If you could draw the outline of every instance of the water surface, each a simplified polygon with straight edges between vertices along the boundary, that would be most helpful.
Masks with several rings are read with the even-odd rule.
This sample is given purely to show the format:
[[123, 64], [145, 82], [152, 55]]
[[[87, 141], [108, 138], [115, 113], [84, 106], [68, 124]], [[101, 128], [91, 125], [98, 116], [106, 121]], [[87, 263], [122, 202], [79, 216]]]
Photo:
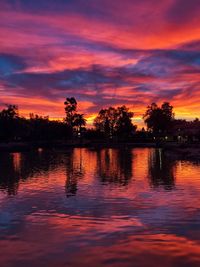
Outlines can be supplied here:
[[160, 149], [106, 149], [96, 150], [79, 148], [66, 151], [52, 151], [40, 150], [29, 153], [0, 154], [0, 266], [5, 267], [41, 267], [86, 266], [147, 267], [160, 266], [164, 267], [187, 266], [200, 266], [200, 165], [196, 162], [173, 160], [166, 157]]

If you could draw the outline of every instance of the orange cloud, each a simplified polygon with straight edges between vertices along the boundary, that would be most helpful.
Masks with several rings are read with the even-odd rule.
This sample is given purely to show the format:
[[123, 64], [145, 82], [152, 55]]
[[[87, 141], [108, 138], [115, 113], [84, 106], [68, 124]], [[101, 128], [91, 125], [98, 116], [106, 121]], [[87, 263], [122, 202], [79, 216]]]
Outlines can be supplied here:
[[147, 105], [154, 101], [171, 101], [174, 106], [177, 117], [192, 119], [199, 116], [199, 109], [198, 105], [200, 98], [199, 94], [200, 50], [200, 33], [199, 29], [200, 19], [198, 15], [199, 7], [194, 0], [189, 3], [185, 0], [167, 1], [158, 2], [154, 0], [148, 1], [137, 1], [125, 0], [122, 4], [119, 0], [114, 2], [102, 0], [101, 5], [90, 0], [85, 3], [78, 1], [50, 4], [46, 8], [35, 2], [31, 7], [20, 1], [16, 4], [1, 3], [0, 20], [0, 105], [11, 102], [19, 105], [22, 114], [26, 116], [30, 111], [56, 118], [63, 118], [63, 102], [66, 96], [75, 96], [80, 103], [80, 111], [86, 113], [90, 123], [101, 107], [126, 104], [135, 112], [137, 122], [142, 123], [142, 116]]

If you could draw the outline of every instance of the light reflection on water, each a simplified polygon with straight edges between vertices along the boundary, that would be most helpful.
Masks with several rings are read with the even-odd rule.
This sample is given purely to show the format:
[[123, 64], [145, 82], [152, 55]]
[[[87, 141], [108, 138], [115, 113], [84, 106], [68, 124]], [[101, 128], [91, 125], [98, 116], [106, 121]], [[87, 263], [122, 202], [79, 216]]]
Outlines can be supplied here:
[[103, 149], [99, 150], [85, 149], [74, 149], [63, 152], [41, 150], [37, 152], [4, 154], [0, 154], [0, 266], [6, 267], [15, 266], [51, 266], [96, 266], [149, 266], [200, 266], [200, 165], [195, 162], [172, 160], [165, 156], [160, 149], [146, 149]]

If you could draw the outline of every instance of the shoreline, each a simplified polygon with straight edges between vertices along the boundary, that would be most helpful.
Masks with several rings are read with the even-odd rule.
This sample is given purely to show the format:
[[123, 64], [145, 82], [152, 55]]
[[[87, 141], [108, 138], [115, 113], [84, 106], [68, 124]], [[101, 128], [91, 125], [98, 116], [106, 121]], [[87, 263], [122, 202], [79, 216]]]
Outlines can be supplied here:
[[165, 155], [171, 159], [176, 160], [186, 160], [200, 162], [200, 146], [199, 144], [197, 145], [192, 145], [180, 146], [174, 147], [170, 149], [169, 147], [163, 148]]
[[123, 142], [119, 143], [96, 142], [93, 143], [89, 142], [73, 142], [75, 143], [69, 142], [9, 142], [7, 143], [0, 143], [0, 152], [22, 152], [40, 149], [40, 148], [47, 149], [58, 149], [79, 148], [128, 148], [141, 147], [156, 148], [158, 144], [154, 143], [127, 143]]
[[177, 159], [183, 159], [200, 160], [200, 144], [183, 144], [172, 142], [161, 143], [151, 142], [138, 143], [130, 142], [113, 143], [103, 142], [73, 142], [57, 141], [52, 142], [16, 142], [0, 143], [0, 152], [8, 152], [12, 153], [17, 152], [27, 152], [40, 149], [40, 148], [45, 149], [56, 149], [61, 150], [59, 149], [81, 148], [79, 147], [86, 148], [92, 148], [96, 149], [107, 148], [126, 148], [124, 149], [133, 148], [162, 148], [166, 155], [172, 158]]

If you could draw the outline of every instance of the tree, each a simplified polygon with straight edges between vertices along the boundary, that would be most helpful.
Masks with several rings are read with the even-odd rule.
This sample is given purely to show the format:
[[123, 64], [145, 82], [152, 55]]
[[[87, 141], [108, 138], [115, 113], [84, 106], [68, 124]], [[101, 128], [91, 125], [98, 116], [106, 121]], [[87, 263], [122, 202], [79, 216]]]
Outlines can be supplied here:
[[135, 131], [137, 127], [133, 125], [132, 120], [134, 113], [129, 111], [129, 110], [126, 106], [122, 106], [117, 108], [117, 113], [118, 119], [116, 125], [116, 131], [118, 136], [120, 137], [124, 137], [124, 138], [128, 137]]
[[17, 119], [19, 117], [18, 110], [18, 106], [14, 105], [7, 105], [6, 104], [7, 108], [2, 110], [0, 113], [0, 119], [9, 120]]
[[169, 104], [171, 103], [168, 102], [164, 102], [161, 107], [162, 112], [164, 117], [165, 117], [165, 119], [168, 124], [168, 125], [172, 123], [170, 122], [174, 119], [173, 106]]
[[31, 113], [30, 116], [29, 125], [29, 129], [30, 133], [29, 133], [31, 140], [38, 140], [36, 141], [46, 140], [48, 139], [49, 125], [49, 117], [47, 116], [42, 116], [35, 114]]
[[28, 138], [29, 140], [40, 141], [60, 140], [64, 139], [68, 136], [70, 135], [69, 129], [66, 127], [66, 123], [59, 121], [55, 121], [49, 120], [49, 116], [40, 116], [36, 114], [30, 114], [30, 118], [27, 122], [28, 126], [28, 133], [29, 131]]
[[77, 102], [75, 98], [73, 97], [70, 98], [66, 98], [66, 101], [64, 102], [65, 108], [66, 117], [65, 122], [66, 120], [67, 126], [71, 129], [71, 133], [73, 133], [73, 130], [78, 130], [81, 135], [82, 129], [82, 127], [86, 125], [86, 119], [84, 118], [84, 114], [81, 114], [77, 113]]
[[94, 125], [96, 129], [97, 130], [104, 133], [104, 134], [107, 138], [111, 138], [115, 136], [120, 137], [127, 137], [131, 135], [134, 131], [136, 128], [132, 123], [131, 118], [132, 120], [133, 114], [126, 106], [123, 106], [115, 108], [113, 107], [109, 107], [108, 109], [104, 109], [100, 110], [98, 115], [97, 116], [94, 121]]
[[83, 128], [86, 124], [86, 119], [84, 118], [84, 114], [80, 114], [76, 113], [75, 115], [74, 113], [73, 123], [73, 125], [75, 128], [76, 126], [78, 131], [81, 135], [82, 131], [82, 126]]
[[76, 114], [77, 106], [77, 102], [75, 98], [73, 97], [69, 98], [66, 98], [66, 101], [64, 102], [65, 108], [66, 118], [66, 122], [69, 127], [73, 128], [74, 115]]
[[94, 125], [96, 129], [97, 130], [104, 133], [106, 137], [112, 137], [114, 133], [116, 127], [117, 117], [117, 111], [115, 108], [111, 107], [107, 108], [109, 109], [101, 109], [98, 114], [94, 121]]
[[148, 130], [152, 131], [154, 134], [159, 135], [165, 134], [170, 130], [170, 126], [171, 126], [174, 119], [173, 106], [171, 106], [168, 102], [164, 102], [160, 108], [156, 103], [153, 103], [149, 106], [148, 106], [146, 111], [143, 117], [145, 123], [146, 123]]
[[0, 139], [4, 140], [8, 140], [7, 141], [16, 137], [17, 131], [17, 124], [19, 119], [18, 108], [16, 105], [6, 105], [7, 107], [0, 112]]

